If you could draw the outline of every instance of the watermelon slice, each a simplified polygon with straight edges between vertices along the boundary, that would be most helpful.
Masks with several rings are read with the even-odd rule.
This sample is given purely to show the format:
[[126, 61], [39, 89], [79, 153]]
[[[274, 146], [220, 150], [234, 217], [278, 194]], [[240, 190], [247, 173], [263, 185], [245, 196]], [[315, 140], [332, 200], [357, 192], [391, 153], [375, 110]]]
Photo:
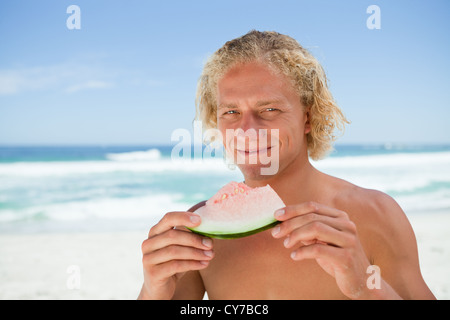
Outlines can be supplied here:
[[197, 227], [189, 229], [196, 233], [213, 238], [226, 239], [233, 239], [248, 236], [270, 228], [279, 223], [274, 217], [274, 211], [286, 206], [274, 190], [268, 185], [261, 187], [252, 188], [243, 183], [234, 182], [230, 182], [222, 188], [201, 207], [194, 212], [201, 216], [202, 223]]

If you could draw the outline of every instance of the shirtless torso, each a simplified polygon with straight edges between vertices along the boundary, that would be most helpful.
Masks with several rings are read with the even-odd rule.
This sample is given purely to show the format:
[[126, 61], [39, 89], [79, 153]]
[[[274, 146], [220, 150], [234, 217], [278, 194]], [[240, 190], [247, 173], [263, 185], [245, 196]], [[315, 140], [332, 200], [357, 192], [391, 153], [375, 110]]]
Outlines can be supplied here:
[[[339, 289], [334, 278], [322, 269], [314, 259], [299, 261], [292, 260], [290, 256], [291, 251], [283, 245], [283, 239], [274, 239], [271, 229], [252, 236], [231, 240], [214, 240], [214, 257], [207, 268], [199, 271], [193, 271], [182, 278], [176, 292], [175, 298], [186, 298], [183, 293], [190, 292], [195, 298], [202, 298], [205, 289], [210, 299], [348, 299]], [[380, 269], [382, 278], [403, 298], [422, 299], [433, 297], [420, 274], [414, 235], [411, 227], [400, 207], [389, 196], [377, 191], [360, 188], [350, 183], [321, 173], [317, 171], [319, 185], [324, 186], [308, 199], [345, 211], [356, 225], [359, 238], [371, 265], [377, 265]], [[203, 205], [203, 202], [191, 208], [191, 212]], [[300, 203], [304, 199], [300, 196], [297, 202], [287, 204]], [[374, 273], [369, 270], [367, 279]]]
[[[253, 187], [270, 184], [286, 205], [283, 215], [274, 215], [282, 222], [273, 229], [251, 236], [234, 240], [211, 240], [183, 230], [182, 226], [193, 227], [201, 223], [200, 217], [192, 213], [201, 203], [186, 212], [169, 212], [149, 231], [149, 238], [142, 243], [144, 274], [144, 284], [139, 298], [158, 299], [201, 299], [206, 291], [210, 299], [415, 299], [435, 298], [421, 277], [414, 233], [403, 211], [391, 197], [379, 191], [364, 189], [316, 170], [308, 160], [307, 135], [312, 131], [309, 110], [302, 105], [297, 92], [285, 76], [270, 69], [264, 64], [255, 62], [234, 66], [219, 80], [217, 88], [217, 126], [224, 138], [227, 129], [277, 129], [279, 133], [274, 145], [260, 145], [261, 152], [279, 151], [278, 172], [267, 177], [261, 174], [262, 163], [250, 164], [250, 162], [238, 164], [248, 186]], [[229, 147], [230, 141], [224, 140], [223, 144], [233, 152], [249, 157], [253, 151]], [[367, 281], [371, 275], [380, 279], [368, 287]], [[376, 265], [376, 269], [368, 267]]]

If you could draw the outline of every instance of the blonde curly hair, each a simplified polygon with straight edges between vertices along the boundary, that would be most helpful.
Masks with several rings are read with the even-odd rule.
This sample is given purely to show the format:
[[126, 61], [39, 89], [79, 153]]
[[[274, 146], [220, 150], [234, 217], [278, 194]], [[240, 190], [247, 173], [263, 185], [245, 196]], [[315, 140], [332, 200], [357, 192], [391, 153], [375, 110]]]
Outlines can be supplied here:
[[198, 82], [196, 98], [196, 119], [202, 120], [202, 125], [206, 128], [217, 128], [217, 107], [216, 98], [217, 82], [230, 68], [239, 63], [245, 63], [259, 61], [285, 74], [291, 81], [298, 93], [302, 104], [309, 113], [311, 130], [307, 135], [307, 145], [309, 157], [314, 160], [322, 159], [333, 149], [332, 145], [336, 137], [334, 133], [336, 129], [343, 131], [345, 123], [349, 123], [334, 100], [328, 88], [325, 72], [317, 60], [293, 38], [276, 32], [262, 32], [253, 30], [242, 36], [227, 42], [208, 59], [204, 66], [203, 71]]

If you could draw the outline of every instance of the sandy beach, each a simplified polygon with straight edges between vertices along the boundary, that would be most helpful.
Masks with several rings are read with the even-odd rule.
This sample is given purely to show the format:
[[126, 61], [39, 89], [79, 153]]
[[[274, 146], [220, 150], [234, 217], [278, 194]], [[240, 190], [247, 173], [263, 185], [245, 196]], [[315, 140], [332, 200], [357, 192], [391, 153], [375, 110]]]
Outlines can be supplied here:
[[[27, 234], [0, 234], [0, 299], [135, 299], [139, 292], [142, 281], [141, 256], [140, 247], [142, 241], [146, 236], [146, 230], [139, 231], [67, 233]], [[426, 282], [438, 299], [450, 299], [450, 293], [450, 221], [450, 213], [429, 213], [427, 214], [415, 214], [409, 217], [417, 236], [422, 273]]]
[[[136, 299], [142, 284], [142, 271], [140, 245], [146, 236], [145, 232], [128, 232], [75, 233], [59, 234], [55, 233], [26, 235], [22, 234], [16, 235], [9, 234], [0, 236], [0, 299]], [[79, 280], [78, 284], [70, 280], [77, 275]]]
[[431, 290], [438, 299], [450, 300], [450, 215], [447, 211], [440, 213], [416, 214], [409, 217], [411, 223], [415, 232], [418, 245], [420, 264], [423, 277]]

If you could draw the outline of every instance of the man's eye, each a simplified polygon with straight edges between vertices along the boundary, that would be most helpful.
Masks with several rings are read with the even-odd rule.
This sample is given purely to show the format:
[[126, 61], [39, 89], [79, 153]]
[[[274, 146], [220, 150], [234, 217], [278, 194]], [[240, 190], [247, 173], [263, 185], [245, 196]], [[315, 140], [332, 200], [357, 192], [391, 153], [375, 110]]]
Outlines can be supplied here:
[[277, 111], [280, 109], [272, 108], [266, 108], [265, 111]]
[[235, 110], [230, 110], [226, 112], [225, 111], [224, 115], [229, 114], [234, 114], [238, 112]]

